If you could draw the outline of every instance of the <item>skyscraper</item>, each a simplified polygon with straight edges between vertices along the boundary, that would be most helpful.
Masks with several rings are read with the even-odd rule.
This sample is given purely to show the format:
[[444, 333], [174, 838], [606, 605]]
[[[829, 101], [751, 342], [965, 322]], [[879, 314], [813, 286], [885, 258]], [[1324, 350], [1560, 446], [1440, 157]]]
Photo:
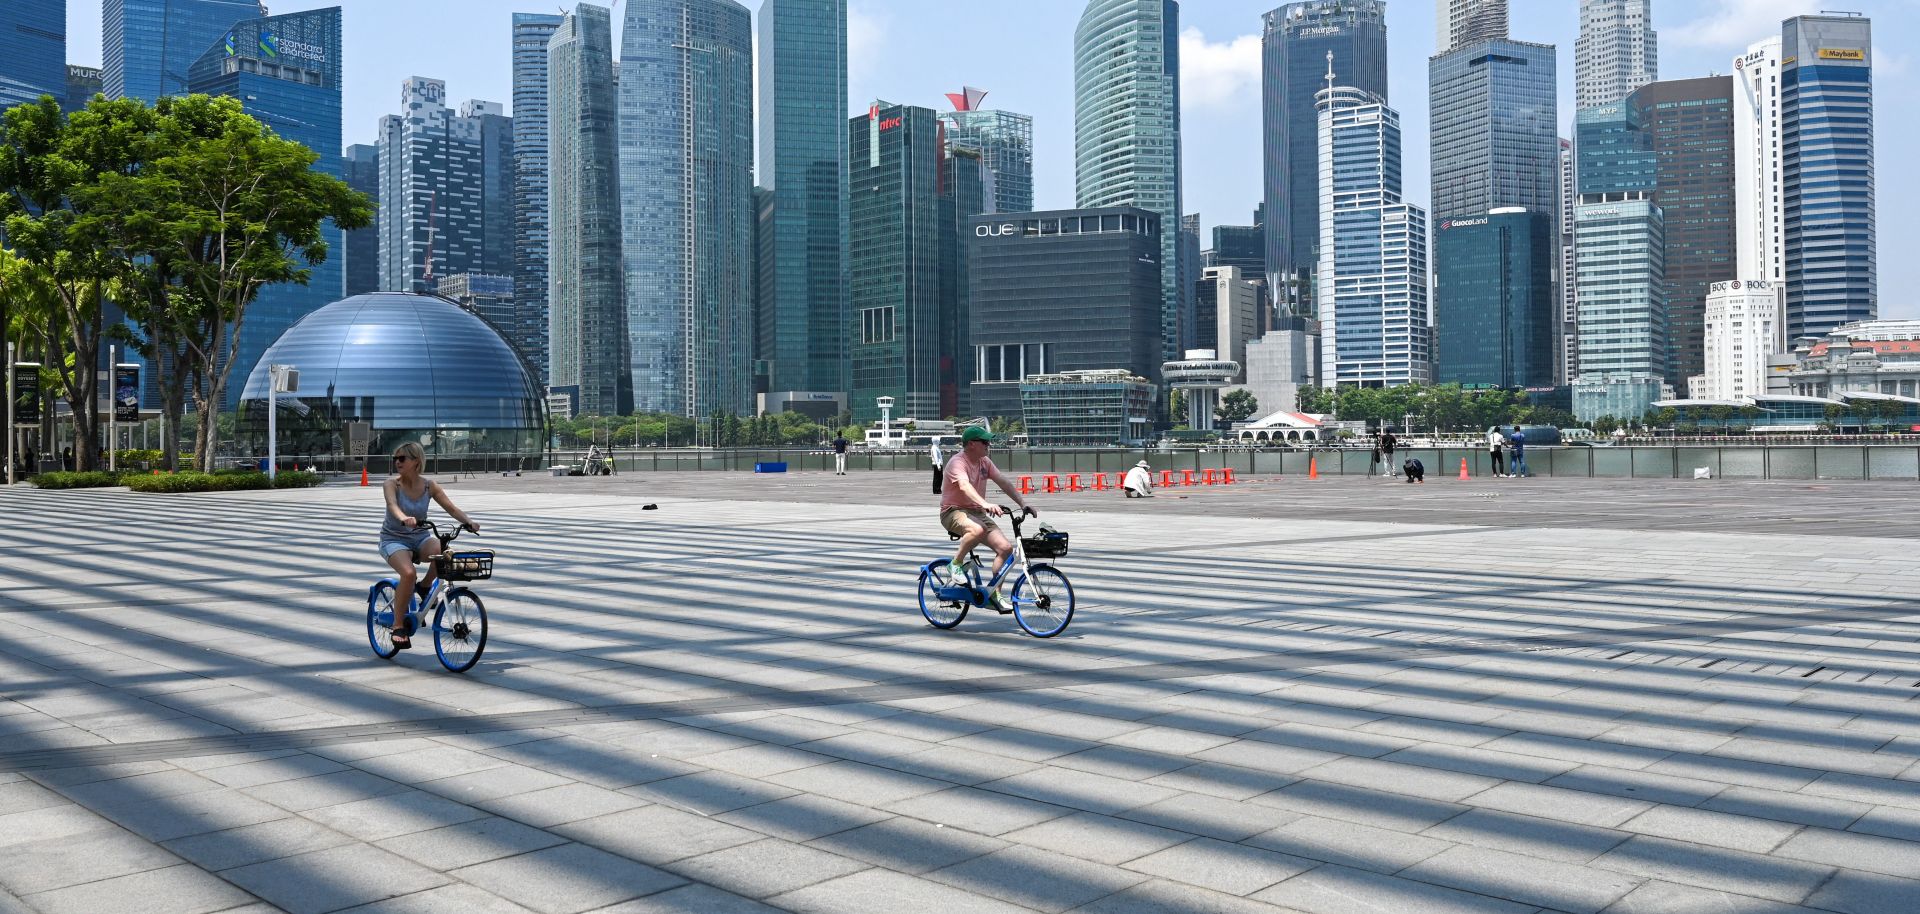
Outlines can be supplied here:
[[1506, 0], [1436, 0], [1437, 53], [1444, 54], [1457, 48], [1486, 41], [1508, 38], [1508, 12]]
[[1785, 281], [1782, 152], [1780, 137], [1781, 42], [1777, 35], [1756, 43], [1733, 61], [1734, 109], [1735, 218], [1738, 255], [1737, 270], [1730, 278], [1768, 280], [1782, 287]]
[[1552, 262], [1560, 254], [1553, 213], [1505, 206], [1477, 217], [1456, 217], [1439, 221], [1434, 233], [1435, 308], [1435, 376], [1436, 382], [1530, 388], [1555, 386], [1560, 308], [1554, 293]]
[[771, 194], [761, 268], [768, 280], [759, 290], [755, 357], [766, 365], [768, 390], [843, 394], [847, 390], [848, 200], [847, 0], [767, 0], [759, 12], [759, 184]]
[[1431, 163], [1433, 211], [1443, 217], [1483, 215], [1495, 207], [1520, 206], [1532, 210], [1553, 211], [1558, 201], [1558, 133], [1554, 46], [1497, 39], [1466, 45], [1430, 59]]
[[1431, 327], [1428, 300], [1427, 224], [1425, 211], [1402, 200], [1401, 137], [1398, 113], [1372, 92], [1334, 85], [1335, 73], [1326, 74], [1327, 88], [1319, 92], [1320, 237], [1316, 278], [1323, 365], [1328, 385], [1386, 387], [1431, 380]]
[[1556, 214], [1559, 252], [1555, 286], [1560, 307], [1559, 324], [1559, 351], [1555, 385], [1568, 386], [1578, 373], [1578, 314], [1575, 278], [1576, 271], [1575, 220], [1574, 211], [1578, 196], [1575, 174], [1575, 157], [1571, 140], [1559, 138], [1559, 198]]
[[0, 9], [0, 110], [35, 100], [44, 93], [61, 100], [67, 97], [66, 62], [66, 0], [8, 0]]
[[1262, 328], [1259, 313], [1263, 301], [1262, 282], [1234, 266], [1204, 267], [1196, 286], [1194, 348], [1214, 350], [1219, 359], [1233, 361], [1241, 366], [1235, 380], [1236, 384], [1246, 379], [1247, 344], [1259, 336]]
[[548, 43], [565, 16], [561, 14], [512, 13], [513, 207], [514, 239], [513, 243], [514, 317], [511, 331], [523, 346], [522, 351], [542, 384], [547, 380], [548, 367], [549, 149], [548, 95], [549, 91]]
[[1580, 29], [1575, 48], [1576, 110], [1621, 102], [1630, 92], [1657, 79], [1657, 38], [1651, 22], [1651, 0], [1580, 0]]
[[629, 354], [635, 410], [666, 412], [703, 419], [718, 411], [745, 415], [752, 407], [751, 383], [755, 233], [752, 30], [749, 10], [733, 0], [628, 0], [623, 21], [619, 84], [620, 194]]
[[1021, 213], [1031, 211], [1034, 205], [1032, 116], [978, 107], [988, 93], [984, 90], [967, 87], [962, 92], [946, 94], [956, 110], [940, 114], [951, 147], [979, 151], [986, 165], [992, 185], [987, 201], [993, 213]]
[[1319, 232], [1319, 192], [1317, 184], [1318, 118], [1315, 96], [1324, 86], [1328, 52], [1341, 83], [1389, 99], [1385, 2], [1381, 0], [1306, 0], [1287, 4], [1264, 15], [1262, 62], [1263, 80], [1264, 190], [1267, 279], [1274, 301], [1286, 313], [1312, 314], [1311, 281]]
[[1843, 324], [1878, 317], [1873, 178], [1872, 36], [1870, 19], [1854, 14], [1824, 14], [1785, 19], [1782, 31], [1781, 120], [1787, 337], [1824, 335]]
[[504, 163], [487, 161], [489, 153], [500, 156], [499, 144], [486, 143], [504, 132], [497, 126], [489, 132], [485, 118], [497, 116], [498, 106], [466, 105], [477, 116], [463, 116], [448, 108], [445, 81], [415, 76], [403, 81], [401, 102], [406, 114], [383, 116], [379, 127], [381, 266], [380, 286], [387, 291], [432, 291], [434, 277], [464, 273], [511, 274], [512, 261], [487, 244], [490, 229], [499, 232], [498, 206], [504, 205], [497, 182]]
[[102, 7], [102, 36], [104, 92], [109, 98], [134, 97], [151, 104], [160, 97], [188, 92], [189, 70], [212, 45], [223, 40], [229, 29], [239, 22], [267, 17], [268, 11], [259, 0], [104, 0]]
[[481, 162], [481, 262], [487, 275], [510, 275], [516, 258], [514, 247], [516, 233], [515, 158], [513, 143], [513, 118], [506, 116], [501, 103], [469, 99], [460, 106], [461, 117], [473, 120], [478, 124]]
[[1705, 313], [1710, 286], [1727, 279], [1737, 260], [1733, 88], [1730, 76], [1652, 82], [1632, 92], [1625, 101], [1636, 108], [1656, 159], [1656, 203], [1662, 211], [1664, 226], [1664, 277], [1669, 329], [1668, 381], [1678, 390], [1687, 390], [1688, 379], [1704, 372]]
[[1655, 200], [1659, 173], [1658, 160], [1638, 107], [1624, 102], [1580, 111], [1576, 123], [1577, 182], [1581, 200], [1576, 206], [1576, 281], [1579, 306], [1580, 371], [1573, 388], [1574, 413], [1583, 421], [1606, 415], [1624, 418], [1640, 417], [1660, 396], [1669, 368], [1668, 317], [1666, 303], [1664, 218]]
[[548, 286], [542, 297], [549, 302], [547, 331], [550, 385], [574, 395], [576, 412], [590, 416], [631, 413], [633, 392], [628, 355], [622, 255], [617, 136], [618, 96], [612, 52], [611, 13], [605, 8], [581, 3], [552, 34], [549, 47], [549, 98], [542, 106], [550, 127], [551, 145], [542, 155], [550, 164], [549, 202], [540, 211], [550, 213]]
[[352, 296], [381, 290], [379, 247], [380, 239], [378, 202], [380, 198], [380, 166], [377, 146], [363, 144], [347, 146], [342, 160], [345, 179], [351, 188], [366, 195], [376, 203], [375, 222], [365, 227], [344, 233], [342, 257], [345, 279], [344, 296]]
[[851, 236], [850, 336], [851, 379], [849, 406], [856, 421], [878, 419], [877, 396], [894, 397], [896, 417], [930, 419], [956, 414], [960, 407], [958, 386], [971, 380], [970, 371], [962, 378], [959, 362], [970, 363], [963, 242], [961, 227], [984, 202], [984, 161], [972, 150], [948, 150], [937, 114], [930, 109], [875, 101], [868, 113], [849, 119]]
[[[341, 9], [334, 7], [238, 22], [207, 47], [187, 72], [186, 91], [240, 99], [243, 109], [285, 139], [301, 143], [319, 155], [312, 168], [340, 179], [345, 176], [342, 159]], [[251, 371], [256, 361], [285, 330], [301, 318], [343, 297], [345, 272], [341, 231], [328, 221], [321, 228], [331, 254], [323, 263], [307, 266], [311, 276], [306, 284], [285, 283], [265, 287], [248, 307], [233, 360], [242, 372]], [[228, 387], [229, 406], [238, 405], [242, 384]]]
[[98, 94], [104, 92], [104, 79], [103, 72], [100, 68], [69, 65], [66, 68], [66, 94], [63, 103], [63, 110], [70, 112], [83, 108]]
[[1163, 359], [1176, 360], [1182, 355], [1181, 320], [1191, 293], [1190, 277], [1181, 272], [1179, 227], [1182, 215], [1178, 33], [1179, 6], [1175, 0], [1088, 0], [1077, 26], [1075, 40], [1076, 179], [1078, 208], [1137, 206], [1160, 216], [1164, 298], [1162, 310]]

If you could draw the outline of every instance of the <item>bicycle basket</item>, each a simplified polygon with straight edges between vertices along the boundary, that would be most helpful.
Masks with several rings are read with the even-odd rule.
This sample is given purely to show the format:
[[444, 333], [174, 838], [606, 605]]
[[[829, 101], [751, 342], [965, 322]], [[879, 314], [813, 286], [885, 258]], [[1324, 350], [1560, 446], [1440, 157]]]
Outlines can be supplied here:
[[492, 576], [495, 553], [491, 550], [473, 550], [439, 556], [441, 578], [453, 581], [488, 580]]
[[1052, 531], [1021, 539], [1023, 548], [1029, 558], [1058, 558], [1068, 554], [1069, 536], [1066, 532]]

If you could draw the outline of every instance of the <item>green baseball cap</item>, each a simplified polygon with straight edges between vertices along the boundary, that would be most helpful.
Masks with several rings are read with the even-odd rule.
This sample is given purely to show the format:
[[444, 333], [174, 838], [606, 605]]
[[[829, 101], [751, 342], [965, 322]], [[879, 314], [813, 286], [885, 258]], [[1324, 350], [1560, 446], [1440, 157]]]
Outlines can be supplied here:
[[997, 440], [996, 436], [986, 427], [976, 426], [968, 426], [962, 433], [962, 442], [979, 441], [991, 443]]

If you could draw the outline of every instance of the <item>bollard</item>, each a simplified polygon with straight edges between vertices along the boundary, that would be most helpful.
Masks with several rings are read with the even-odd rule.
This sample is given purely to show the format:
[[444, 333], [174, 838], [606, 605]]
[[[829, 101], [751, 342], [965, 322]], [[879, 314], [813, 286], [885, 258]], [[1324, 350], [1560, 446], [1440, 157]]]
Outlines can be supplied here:
[[1020, 477], [1020, 492], [1023, 494], [1033, 494], [1034, 490], [1032, 486], [1032, 477], [1024, 475]]
[[1086, 491], [1081, 483], [1081, 474], [1076, 473], [1068, 475], [1067, 492], [1075, 492]]

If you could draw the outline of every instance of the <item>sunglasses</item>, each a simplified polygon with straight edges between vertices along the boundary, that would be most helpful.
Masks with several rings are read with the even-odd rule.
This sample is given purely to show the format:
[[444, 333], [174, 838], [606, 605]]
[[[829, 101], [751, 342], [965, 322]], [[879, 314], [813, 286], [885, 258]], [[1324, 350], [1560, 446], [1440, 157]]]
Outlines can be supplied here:
[[399, 455], [397, 454], [392, 457], [393, 462], [397, 463], [414, 459], [410, 455]]

